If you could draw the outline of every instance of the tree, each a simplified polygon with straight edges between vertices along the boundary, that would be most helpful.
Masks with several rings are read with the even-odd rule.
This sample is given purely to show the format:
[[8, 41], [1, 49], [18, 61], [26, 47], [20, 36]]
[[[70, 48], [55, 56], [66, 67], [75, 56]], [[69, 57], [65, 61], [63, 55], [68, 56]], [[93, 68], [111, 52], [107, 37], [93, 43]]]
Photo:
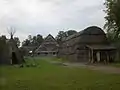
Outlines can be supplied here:
[[15, 42], [18, 47], [20, 46], [20, 41], [18, 37], [13, 37], [16, 32], [15, 28], [12, 27], [8, 28], [8, 32], [10, 35], [12, 40], [13, 38]]
[[59, 31], [57, 37], [56, 35], [56, 39], [58, 42], [59, 44], [62, 40], [62, 39], [67, 37], [66, 33], [63, 31]]
[[22, 46], [29, 46], [30, 44], [30, 40], [27, 39], [22, 42]]
[[37, 44], [37, 37], [35, 36], [33, 36], [31, 44], [33, 45], [31, 46], [36, 46]]
[[76, 33], [78, 32], [74, 30], [70, 30], [66, 31], [66, 33], [67, 37]]
[[22, 42], [22, 46], [32, 46], [33, 42], [33, 38], [32, 35], [28, 35], [28, 38], [26, 39]]
[[32, 35], [28, 35], [28, 40], [32, 40]]
[[119, 37], [120, 33], [120, 0], [106, 0], [105, 4], [106, 8], [105, 13], [106, 11], [107, 16], [104, 18], [106, 19], [105, 30], [106, 28], [108, 33], [113, 33], [113, 39], [115, 39]]
[[106, 0], [105, 4], [106, 8], [105, 13], [106, 11], [107, 16], [105, 18], [106, 20], [105, 29], [107, 29], [107, 35], [110, 42], [112, 42], [113, 45], [117, 47], [118, 54], [118, 58], [116, 59], [120, 60], [120, 0]]
[[8, 28], [8, 32], [10, 35], [12, 40], [13, 38], [15, 42], [18, 47], [20, 46], [20, 41], [18, 37], [13, 37], [16, 32], [15, 28], [12, 27]]
[[76, 33], [78, 32], [74, 30], [69, 30], [65, 32], [63, 31], [59, 31], [57, 36], [56, 37], [56, 38], [59, 44], [60, 43], [61, 43], [62, 40], [70, 36], [71, 35], [75, 34]]
[[37, 44], [38, 47], [43, 41], [43, 36], [39, 34], [36, 36]]
[[16, 32], [15, 28], [11, 27], [9, 28], [8, 29], [8, 33], [10, 34], [11, 38], [12, 40], [13, 38], [13, 37]]
[[14, 39], [18, 47], [20, 46], [20, 41], [18, 37], [14, 37]]
[[42, 43], [43, 39], [42, 35], [38, 34], [37, 36], [33, 36], [29, 35], [27, 39], [22, 42], [22, 46], [33, 46], [37, 47], [38, 46]]

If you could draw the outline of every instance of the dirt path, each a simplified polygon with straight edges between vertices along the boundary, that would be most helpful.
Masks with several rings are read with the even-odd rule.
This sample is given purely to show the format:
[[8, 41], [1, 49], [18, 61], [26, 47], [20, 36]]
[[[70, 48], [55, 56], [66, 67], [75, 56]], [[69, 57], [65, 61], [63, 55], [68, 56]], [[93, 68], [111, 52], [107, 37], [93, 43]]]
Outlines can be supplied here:
[[87, 68], [93, 70], [97, 70], [107, 73], [111, 73], [120, 74], [120, 68], [106, 65], [101, 65], [95, 64], [97, 65], [91, 65], [83, 63], [70, 63], [66, 62], [65, 64], [65, 62], [63, 63], [56, 61], [50, 61], [50, 63], [55, 63], [53, 64], [61, 65], [69, 67], [80, 67]]
[[88, 68], [92, 70], [99, 70], [103, 72], [112, 73], [120, 74], [120, 68], [111, 66], [106, 66], [108, 65], [104, 66], [106, 65], [96, 65], [98, 64], [94, 65], [87, 65], [83, 63], [63, 63], [69, 66], [76, 67], [83, 67]]

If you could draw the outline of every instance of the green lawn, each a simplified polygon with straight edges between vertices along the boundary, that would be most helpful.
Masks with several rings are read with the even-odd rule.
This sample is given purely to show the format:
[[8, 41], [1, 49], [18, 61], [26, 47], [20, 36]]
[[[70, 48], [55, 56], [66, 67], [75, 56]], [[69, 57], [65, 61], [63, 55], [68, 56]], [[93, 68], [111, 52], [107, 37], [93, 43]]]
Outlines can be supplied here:
[[66, 67], [58, 65], [55, 65], [48, 62], [44, 59], [49, 59], [47, 58], [41, 58], [43, 59], [38, 59], [37, 61], [40, 65], [40, 67], [30, 67], [18, 68], [11, 66], [1, 66], [0, 69], [0, 90], [120, 90], [120, 74], [114, 74], [102, 73], [98, 71], [94, 71], [83, 68], [71, 67]]

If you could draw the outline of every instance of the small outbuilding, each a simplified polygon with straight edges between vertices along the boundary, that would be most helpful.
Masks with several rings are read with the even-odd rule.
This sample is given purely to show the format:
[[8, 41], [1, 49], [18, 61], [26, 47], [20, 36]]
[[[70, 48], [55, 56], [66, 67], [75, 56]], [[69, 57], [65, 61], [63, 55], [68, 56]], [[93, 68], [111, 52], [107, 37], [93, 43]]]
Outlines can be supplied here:
[[54, 37], [50, 34], [44, 39], [44, 40], [40, 46], [35, 50], [35, 52], [37, 55], [48, 56], [56, 56], [58, 52], [58, 44]]

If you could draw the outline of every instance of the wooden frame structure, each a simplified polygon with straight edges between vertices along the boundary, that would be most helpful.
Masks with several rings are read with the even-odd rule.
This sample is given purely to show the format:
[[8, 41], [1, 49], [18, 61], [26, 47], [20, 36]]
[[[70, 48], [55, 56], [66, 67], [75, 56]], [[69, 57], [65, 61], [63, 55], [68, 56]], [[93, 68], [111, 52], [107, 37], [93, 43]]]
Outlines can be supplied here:
[[[111, 56], [112, 53], [112, 56], [116, 55], [115, 54], [116, 50], [116, 48], [112, 46], [102, 45], [88, 45], [85, 47], [88, 47], [89, 51], [89, 62], [92, 63], [97, 62], [101, 62], [101, 61], [105, 63], [107, 63], [111, 61], [114, 61], [112, 60], [110, 59], [114, 59], [114, 57], [112, 57]], [[94, 57], [96, 57], [96, 61], [95, 58]], [[95, 53], [95, 54], [94, 55], [94, 53]], [[114, 54], [114, 55], [113, 55], [113, 54]]]

